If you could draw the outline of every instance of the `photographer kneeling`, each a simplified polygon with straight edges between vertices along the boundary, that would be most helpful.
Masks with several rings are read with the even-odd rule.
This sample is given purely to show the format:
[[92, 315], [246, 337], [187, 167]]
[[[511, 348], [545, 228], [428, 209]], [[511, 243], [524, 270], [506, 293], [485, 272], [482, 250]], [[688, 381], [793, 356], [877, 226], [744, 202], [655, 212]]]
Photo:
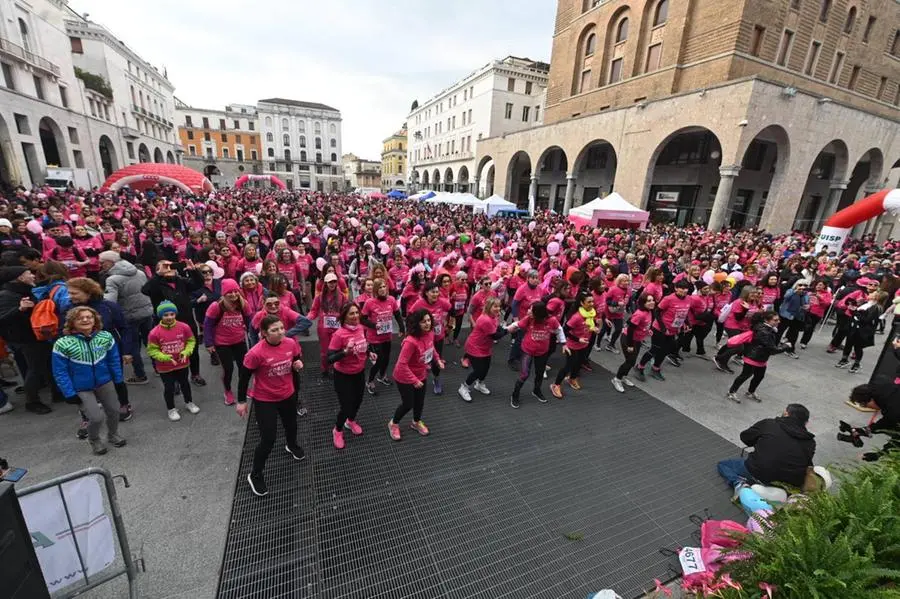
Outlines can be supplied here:
[[881, 433], [892, 437], [880, 451], [863, 453], [862, 459], [866, 461], [875, 461], [891, 450], [900, 450], [900, 387], [892, 382], [877, 383], [860, 385], [852, 389], [850, 396], [852, 402], [866, 408], [880, 410], [882, 417], [868, 426], [859, 428], [853, 427], [844, 421], [840, 422], [840, 433], [836, 436], [839, 440], [851, 443], [858, 448], [863, 446], [862, 437], [870, 437], [874, 434]]

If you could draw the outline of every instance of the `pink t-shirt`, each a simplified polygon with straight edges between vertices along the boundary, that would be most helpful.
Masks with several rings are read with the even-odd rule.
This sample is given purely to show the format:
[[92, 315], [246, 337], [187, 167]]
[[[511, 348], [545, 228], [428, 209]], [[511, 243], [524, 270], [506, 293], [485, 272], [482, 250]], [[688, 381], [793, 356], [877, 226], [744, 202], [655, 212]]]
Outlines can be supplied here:
[[630, 333], [636, 346], [650, 335], [651, 325], [653, 318], [651, 313], [642, 309], [634, 312], [626, 324], [624, 329], [626, 334]]
[[617, 285], [613, 285], [607, 292], [606, 297], [606, 301], [602, 307], [604, 316], [609, 319], [614, 320], [618, 320], [623, 318], [627, 302], [626, 298], [627, 290], [622, 288]]
[[294, 389], [292, 366], [293, 362], [301, 357], [301, 348], [292, 338], [284, 338], [279, 345], [272, 345], [262, 338], [254, 347], [249, 350], [244, 359], [244, 366], [253, 372], [253, 382], [249, 394], [255, 401], [270, 402], [276, 402], [285, 400], [293, 395]]
[[666, 335], [670, 336], [678, 334], [681, 330], [685, 323], [690, 310], [692, 301], [690, 296], [680, 298], [674, 293], [663, 298], [658, 307], [660, 319], [665, 327], [664, 331], [660, 326], [659, 321], [655, 322], [653, 326], [657, 330], [663, 331]]
[[410, 314], [424, 308], [432, 315], [432, 331], [434, 335], [434, 341], [439, 341], [443, 339], [446, 333], [445, 327], [451, 307], [450, 301], [440, 296], [434, 304], [429, 304], [423, 297], [416, 301], [408, 311]]
[[824, 316], [825, 312], [832, 302], [833, 297], [831, 291], [826, 289], [822, 291], [811, 293], [809, 295], [809, 312], [814, 315], [820, 318]]
[[[208, 308], [204, 317], [214, 321], [219, 320], [214, 326], [214, 339], [215, 345], [233, 345], [241, 342], [245, 340], [246, 332], [246, 327], [243, 312], [227, 310], [223, 313], [218, 302], [214, 302]], [[211, 340], [204, 339], [208, 347]]]
[[175, 324], [170, 328], [158, 325], [152, 329], [148, 336], [148, 343], [158, 346], [162, 352], [175, 358], [171, 361], [156, 361], [156, 371], [161, 372], [169, 372], [187, 367], [190, 359], [181, 360], [180, 354], [185, 348], [187, 343], [193, 336], [190, 326], [177, 320]]
[[393, 333], [393, 323], [394, 313], [399, 310], [398, 301], [390, 295], [383, 299], [373, 298], [366, 301], [362, 309], [362, 316], [374, 324], [374, 328], [365, 327], [365, 336], [369, 343], [383, 343], [391, 340]]
[[476, 322], [483, 312], [485, 303], [488, 297], [496, 297], [496, 294], [492, 291], [488, 290], [488, 291], [481, 290], [474, 294], [470, 302], [470, 309], [472, 317]]
[[559, 321], [552, 317], [549, 317], [541, 323], [537, 323], [530, 315], [517, 322], [520, 329], [524, 332], [521, 347], [524, 352], [532, 356], [542, 356], [549, 352], [551, 338], [555, 335], [560, 326]]
[[533, 303], [540, 301], [542, 293], [539, 287], [531, 288], [527, 283], [519, 287], [516, 291], [513, 300], [518, 303], [518, 314], [514, 315], [518, 318], [524, 318], [528, 313], [528, 311]]
[[[572, 314], [567, 322], [568, 329], [571, 336], [567, 335], [566, 340], [566, 346], [573, 350], [580, 350], [587, 347], [589, 343], [577, 341], [580, 339], [590, 339], [591, 332], [584, 318], [578, 310]], [[574, 336], [576, 339], [571, 338]]]
[[761, 290], [761, 302], [763, 310], [773, 310], [775, 303], [780, 296], [780, 289], [777, 287], [763, 287]]
[[336, 330], [332, 336], [328, 346], [329, 351], [344, 350], [351, 344], [350, 348], [344, 356], [334, 364], [335, 370], [345, 374], [357, 374], [365, 368], [368, 350], [368, 343], [362, 326], [355, 326], [343, 325], [340, 329]]
[[489, 357], [492, 353], [494, 343], [492, 336], [497, 332], [499, 323], [499, 318], [494, 318], [486, 314], [482, 314], [477, 318], [476, 323], [465, 343], [465, 353], [473, 357]]
[[396, 382], [404, 384], [412, 384], [425, 381], [431, 362], [435, 357], [436, 351], [434, 347], [434, 334], [430, 331], [418, 337], [411, 335], [406, 336], [403, 340], [398, 358], [393, 371], [393, 377]]

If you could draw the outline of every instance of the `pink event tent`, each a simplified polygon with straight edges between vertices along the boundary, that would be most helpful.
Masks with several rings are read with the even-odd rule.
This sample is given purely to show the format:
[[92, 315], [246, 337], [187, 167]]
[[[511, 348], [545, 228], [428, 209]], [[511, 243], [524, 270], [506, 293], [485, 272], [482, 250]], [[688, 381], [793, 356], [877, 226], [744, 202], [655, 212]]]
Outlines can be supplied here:
[[615, 192], [604, 198], [597, 198], [585, 204], [571, 209], [568, 216], [571, 221], [581, 225], [644, 228], [649, 219], [649, 212], [640, 209], [632, 205], [619, 194]]

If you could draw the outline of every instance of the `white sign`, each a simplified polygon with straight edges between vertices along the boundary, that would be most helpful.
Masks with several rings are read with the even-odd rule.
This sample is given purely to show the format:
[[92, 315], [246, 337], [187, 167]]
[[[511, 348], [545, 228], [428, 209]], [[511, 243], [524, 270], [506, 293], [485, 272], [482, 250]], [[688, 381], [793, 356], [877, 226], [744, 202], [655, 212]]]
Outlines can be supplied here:
[[20, 497], [20, 504], [48, 589], [52, 594], [77, 583], [83, 586], [85, 573], [81, 566], [75, 544], [76, 539], [88, 576], [94, 576], [113, 564], [116, 557], [116, 541], [110, 517], [106, 512], [100, 477], [89, 476], [64, 483], [61, 487], [69, 511], [70, 525], [66, 513], [59, 487], [55, 486]]
[[679, 196], [679, 192], [661, 191], [656, 193], [656, 202], [661, 203], [677, 203]]
[[701, 572], [706, 570], [702, 557], [700, 548], [684, 547], [679, 553], [679, 559], [683, 572], [684, 576]]

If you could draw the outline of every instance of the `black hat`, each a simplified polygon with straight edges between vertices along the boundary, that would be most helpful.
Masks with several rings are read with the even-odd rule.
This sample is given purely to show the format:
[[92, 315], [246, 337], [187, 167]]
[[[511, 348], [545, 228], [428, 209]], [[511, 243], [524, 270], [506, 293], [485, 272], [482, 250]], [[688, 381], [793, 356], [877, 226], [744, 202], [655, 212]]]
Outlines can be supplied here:
[[4, 266], [0, 268], [0, 284], [4, 284], [15, 280], [25, 272], [29, 270], [29, 269], [23, 266]]

